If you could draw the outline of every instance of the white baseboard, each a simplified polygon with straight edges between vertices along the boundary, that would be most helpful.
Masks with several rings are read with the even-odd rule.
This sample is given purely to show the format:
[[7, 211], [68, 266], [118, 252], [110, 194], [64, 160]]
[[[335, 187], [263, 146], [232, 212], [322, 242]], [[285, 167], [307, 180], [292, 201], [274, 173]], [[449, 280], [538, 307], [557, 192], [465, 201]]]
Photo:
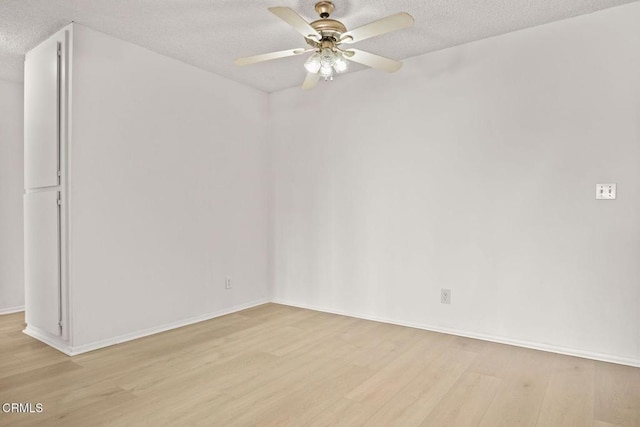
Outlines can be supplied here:
[[572, 356], [629, 366], [640, 367], [640, 359], [621, 357], [614, 355], [592, 352], [559, 346], [514, 339], [491, 335], [472, 332], [450, 328], [402, 321], [357, 313], [338, 310], [334, 310], [322, 307], [305, 304], [301, 304], [278, 298], [273, 298], [271, 302], [284, 305], [341, 315], [351, 317], [425, 330], [493, 342], [527, 348]]
[[53, 337], [49, 334], [33, 326], [28, 325], [23, 331], [25, 334], [42, 342], [54, 348], [67, 355], [72, 355], [71, 347], [68, 343], [59, 339]]
[[298, 303], [278, 298], [269, 299], [265, 298], [214, 312], [151, 328], [79, 346], [71, 346], [64, 342], [55, 339], [48, 334], [30, 326], [25, 329], [24, 333], [49, 345], [66, 354], [72, 356], [173, 329], [204, 321], [243, 310], [270, 302], [301, 308], [368, 320], [459, 336], [527, 348], [561, 354], [606, 362], [636, 367], [640, 367], [640, 359], [629, 358], [547, 344], [509, 338], [432, 325], [407, 322], [359, 313], [331, 309], [324, 307]]
[[24, 310], [24, 305], [22, 306], [18, 306], [6, 308], [0, 308], [0, 315], [9, 314], [20, 312], [23, 312]]
[[233, 313], [269, 302], [269, 299], [265, 298], [223, 309], [218, 311], [197, 316], [139, 331], [95, 342], [78, 346], [72, 346], [69, 353], [64, 352], [71, 356], [77, 355], [109, 346], [125, 342], [177, 328], [208, 320], [225, 315]]

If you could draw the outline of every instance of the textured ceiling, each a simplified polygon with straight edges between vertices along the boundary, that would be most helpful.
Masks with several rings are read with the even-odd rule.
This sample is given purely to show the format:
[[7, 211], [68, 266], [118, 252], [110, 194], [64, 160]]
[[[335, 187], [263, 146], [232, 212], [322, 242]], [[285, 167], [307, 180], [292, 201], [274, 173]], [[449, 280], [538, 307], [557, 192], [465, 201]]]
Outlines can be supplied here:
[[[292, 57], [244, 67], [234, 66], [233, 58], [305, 46], [304, 39], [266, 9], [271, 6], [289, 6], [309, 21], [317, 19], [314, 9], [315, 0], [4, 0], [0, 0], [0, 79], [22, 81], [24, 53], [61, 27], [73, 21], [264, 91], [271, 92], [301, 84], [305, 74], [302, 57]], [[636, 1], [631, 0], [360, 0], [334, 0], [336, 8], [331, 17], [341, 21], [350, 29], [397, 12], [408, 12], [417, 20], [413, 27], [364, 41], [351, 46], [397, 59], [402, 59], [480, 39]], [[351, 72], [363, 67], [353, 64]]]

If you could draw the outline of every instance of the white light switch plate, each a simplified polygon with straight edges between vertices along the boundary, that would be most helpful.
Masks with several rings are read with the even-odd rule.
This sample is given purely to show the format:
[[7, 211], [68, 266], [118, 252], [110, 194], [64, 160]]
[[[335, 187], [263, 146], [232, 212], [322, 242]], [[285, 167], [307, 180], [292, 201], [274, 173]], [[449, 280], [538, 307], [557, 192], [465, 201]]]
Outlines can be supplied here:
[[616, 184], [596, 184], [596, 199], [600, 199], [609, 200], [616, 199]]

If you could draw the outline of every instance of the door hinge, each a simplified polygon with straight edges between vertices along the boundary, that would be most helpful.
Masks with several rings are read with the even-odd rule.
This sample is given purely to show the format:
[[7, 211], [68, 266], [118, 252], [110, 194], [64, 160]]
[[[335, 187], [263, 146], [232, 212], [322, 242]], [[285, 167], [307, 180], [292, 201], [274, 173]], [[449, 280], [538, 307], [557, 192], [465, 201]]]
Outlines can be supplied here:
[[61, 171], [59, 171], [61, 170], [57, 171], [57, 176], [60, 177], [61, 177]]
[[58, 198], [57, 203], [60, 207], [62, 205], [62, 201], [63, 200], [59, 199]]

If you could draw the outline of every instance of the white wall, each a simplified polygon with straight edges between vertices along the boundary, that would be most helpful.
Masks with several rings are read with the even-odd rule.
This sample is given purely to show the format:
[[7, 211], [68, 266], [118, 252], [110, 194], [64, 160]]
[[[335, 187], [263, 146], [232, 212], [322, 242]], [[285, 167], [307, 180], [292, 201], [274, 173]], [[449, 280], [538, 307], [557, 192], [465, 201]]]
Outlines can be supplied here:
[[23, 242], [23, 84], [16, 83], [0, 80], [0, 313], [13, 311], [22, 309], [24, 305]]
[[[75, 24], [74, 28], [70, 178], [70, 278], [73, 326], [73, 346], [77, 347], [258, 302], [267, 299], [267, 185], [266, 152], [267, 95], [258, 91]], [[224, 276], [231, 276], [233, 289], [224, 290]]]
[[[309, 93], [294, 88], [270, 96], [270, 132], [273, 184], [272, 243], [274, 296], [276, 301], [580, 354], [640, 365], [640, 62], [640, 3], [633, 4], [489, 39], [410, 59], [397, 75], [366, 71], [337, 78]], [[619, 197], [614, 201], [595, 201], [595, 184], [617, 182]], [[440, 288], [452, 289], [452, 305], [440, 304]]]

